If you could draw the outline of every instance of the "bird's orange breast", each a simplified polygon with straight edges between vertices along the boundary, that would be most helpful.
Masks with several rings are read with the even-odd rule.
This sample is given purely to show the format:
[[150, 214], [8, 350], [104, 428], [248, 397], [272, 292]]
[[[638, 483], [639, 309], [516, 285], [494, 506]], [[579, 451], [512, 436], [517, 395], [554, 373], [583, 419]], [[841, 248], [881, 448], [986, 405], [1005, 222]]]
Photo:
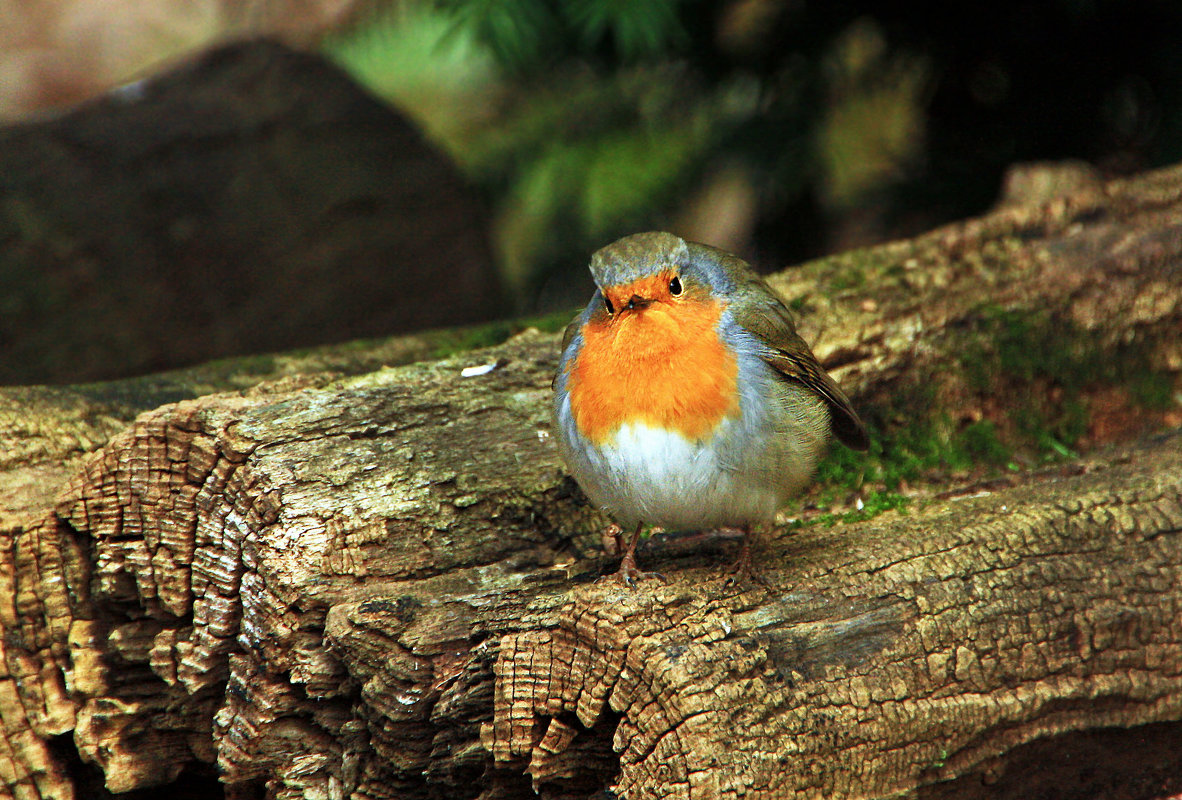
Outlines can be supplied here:
[[582, 435], [600, 445], [622, 425], [633, 421], [678, 432], [692, 441], [707, 438], [724, 418], [739, 411], [737, 384], [738, 366], [734, 355], [719, 337], [717, 327], [724, 305], [710, 297], [684, 298], [652, 303], [645, 308], [615, 315], [597, 314], [582, 328], [582, 348], [567, 370], [572, 415]]

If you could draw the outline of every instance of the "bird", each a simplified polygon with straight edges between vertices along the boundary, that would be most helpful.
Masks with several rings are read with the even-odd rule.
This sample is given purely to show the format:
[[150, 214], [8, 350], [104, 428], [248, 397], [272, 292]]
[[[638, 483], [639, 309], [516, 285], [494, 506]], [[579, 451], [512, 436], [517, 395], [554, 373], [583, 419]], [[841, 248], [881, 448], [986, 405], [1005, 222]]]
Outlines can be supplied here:
[[633, 531], [614, 578], [631, 585], [645, 576], [634, 560], [637, 542], [645, 525], [676, 531], [740, 530], [743, 534], [740, 554], [732, 571], [750, 570], [748, 541], [753, 529], [769, 526], [778, 510], [807, 484], [831, 434], [848, 447], [863, 451], [870, 445], [866, 428], [846, 396], [799, 335], [787, 306], [750, 265], [728, 252], [655, 230], [626, 236], [594, 252], [589, 265], [597, 288], [586, 307], [566, 328], [553, 385], [554, 438], [568, 470], [591, 501], [615, 520], [617, 545], [621, 528]]

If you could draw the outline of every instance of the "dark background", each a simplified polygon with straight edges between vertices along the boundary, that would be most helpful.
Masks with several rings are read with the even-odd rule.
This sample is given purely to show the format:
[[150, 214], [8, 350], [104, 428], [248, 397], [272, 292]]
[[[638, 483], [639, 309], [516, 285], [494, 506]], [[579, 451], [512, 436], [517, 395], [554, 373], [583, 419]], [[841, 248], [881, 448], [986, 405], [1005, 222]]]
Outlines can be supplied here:
[[[178, 57], [136, 72], [139, 81], [109, 93], [113, 77], [37, 93], [29, 71], [3, 73], [25, 98], [0, 132], [0, 383], [79, 382], [157, 371], [223, 356], [278, 350], [570, 308], [588, 293], [587, 255], [621, 234], [659, 227], [734, 250], [768, 271], [839, 250], [910, 235], [990, 209], [1015, 163], [1077, 159], [1090, 177], [1110, 178], [1176, 162], [1182, 154], [1182, 4], [1155, 2], [854, 3], [790, 0], [610, 2], [602, 0], [359, 4], [349, 15], [300, 30], [295, 22], [248, 30], [280, 40], [235, 43], [244, 29], [211, 32]], [[11, 63], [27, 49], [67, 61], [91, 50], [38, 44], [35, 23], [10, 25], [28, 40], [7, 42]]]

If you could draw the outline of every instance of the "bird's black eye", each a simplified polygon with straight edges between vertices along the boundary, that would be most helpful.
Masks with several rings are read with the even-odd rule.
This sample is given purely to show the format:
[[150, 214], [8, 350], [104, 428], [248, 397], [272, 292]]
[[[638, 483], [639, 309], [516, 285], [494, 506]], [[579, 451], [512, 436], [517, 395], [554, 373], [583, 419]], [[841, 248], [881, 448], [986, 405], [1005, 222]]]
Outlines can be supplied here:
[[605, 295], [603, 299], [606, 310], [609, 315], [614, 313], [614, 307], [610, 299]]
[[682, 284], [677, 276], [674, 276], [669, 283], [669, 290], [672, 296], [677, 296], [681, 294], [683, 290]]

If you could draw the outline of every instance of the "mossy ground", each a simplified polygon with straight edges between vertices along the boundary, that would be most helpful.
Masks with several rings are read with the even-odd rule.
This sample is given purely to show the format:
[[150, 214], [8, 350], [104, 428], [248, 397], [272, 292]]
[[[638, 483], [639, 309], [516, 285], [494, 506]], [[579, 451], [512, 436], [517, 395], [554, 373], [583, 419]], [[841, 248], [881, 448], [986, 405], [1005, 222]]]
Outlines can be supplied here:
[[[1180, 403], [1176, 376], [1156, 367], [1151, 349], [1139, 342], [1106, 343], [1099, 335], [1045, 312], [1015, 312], [986, 305], [959, 325], [944, 350], [959, 354], [937, 374], [920, 375], [892, 388], [890, 396], [868, 399], [859, 409], [871, 432], [871, 447], [862, 454], [834, 444], [816, 471], [817, 486], [801, 500], [804, 506], [822, 509], [819, 521], [863, 519], [889, 509], [906, 506], [908, 496], [923, 495], [924, 484], [946, 488], [950, 482], [973, 482], [1004, 472], [1015, 472], [1077, 457], [1080, 452], [1108, 441], [1140, 435], [1177, 416]], [[838, 514], [829, 509], [846, 507], [854, 496], [862, 501], [859, 509]]]
[[549, 333], [563, 331], [578, 311], [574, 309], [532, 317], [498, 321], [480, 325], [436, 331], [429, 334], [434, 344], [430, 357], [434, 359], [443, 359], [462, 352], [496, 345], [529, 328], [535, 328], [543, 332]]

